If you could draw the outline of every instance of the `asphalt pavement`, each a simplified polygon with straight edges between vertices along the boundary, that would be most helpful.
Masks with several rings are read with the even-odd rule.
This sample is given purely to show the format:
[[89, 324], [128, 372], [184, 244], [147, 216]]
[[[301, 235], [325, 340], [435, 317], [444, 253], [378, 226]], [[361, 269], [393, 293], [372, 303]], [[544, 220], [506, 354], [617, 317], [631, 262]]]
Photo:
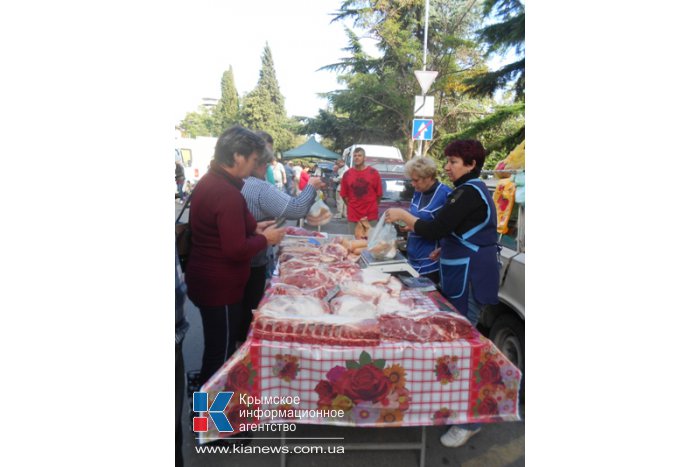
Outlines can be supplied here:
[[[525, 466], [525, 404], [521, 400], [520, 411], [522, 421], [486, 424], [482, 426], [482, 430], [465, 445], [459, 448], [446, 448], [441, 445], [439, 439], [446, 427], [426, 427], [426, 466], [499, 467]], [[291, 467], [352, 467], [360, 465], [370, 465], [374, 467], [418, 467], [420, 462], [419, 451], [411, 450], [367, 450], [357, 451], [346, 449], [344, 454], [295, 454], [286, 456], [286, 466]], [[338, 445], [348, 446], [355, 443], [395, 443], [420, 442], [422, 428], [362, 428], [306, 425], [298, 424], [293, 437], [337, 437], [344, 438]], [[281, 454], [249, 454], [197, 453], [189, 415], [190, 410], [187, 399], [183, 411], [184, 457], [186, 466], [207, 467], [212, 466], [269, 467], [281, 465]], [[190, 327], [183, 344], [183, 351], [186, 371], [199, 369], [203, 350], [203, 336], [200, 316], [196, 307], [187, 299], [185, 311]], [[348, 234], [347, 221], [335, 219], [321, 228], [322, 232]], [[255, 439], [249, 446], [279, 446], [279, 441]], [[258, 437], [277, 437], [278, 434], [263, 433]], [[176, 217], [182, 206], [175, 201], [175, 211]], [[289, 220], [287, 225], [299, 225]], [[332, 200], [328, 206], [335, 208]]]

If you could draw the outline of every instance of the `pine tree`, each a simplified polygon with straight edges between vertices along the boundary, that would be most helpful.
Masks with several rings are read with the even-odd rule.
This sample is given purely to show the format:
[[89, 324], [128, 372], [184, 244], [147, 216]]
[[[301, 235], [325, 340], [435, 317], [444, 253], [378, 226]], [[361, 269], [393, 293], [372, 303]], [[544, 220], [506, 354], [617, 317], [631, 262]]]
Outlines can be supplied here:
[[483, 12], [485, 19], [491, 17], [498, 18], [498, 22], [488, 25], [480, 30], [478, 36], [481, 41], [488, 45], [487, 54], [502, 54], [510, 50], [514, 50], [518, 56], [522, 57], [501, 67], [499, 70], [483, 73], [465, 81], [470, 87], [470, 94], [477, 96], [493, 96], [497, 90], [507, 88], [512, 82], [516, 100], [524, 100], [525, 86], [525, 62], [524, 53], [525, 31], [525, 15], [524, 6], [520, 0], [485, 0]]
[[485, 71], [463, 80], [468, 94], [478, 97], [493, 96], [499, 90], [515, 93], [513, 102], [495, 107], [491, 115], [470, 124], [466, 128], [447, 136], [446, 141], [463, 138], [476, 137], [483, 138], [484, 134], [498, 135], [487, 147], [488, 151], [497, 151], [503, 154], [507, 154], [525, 139], [525, 62], [524, 53], [525, 31], [525, 11], [521, 0], [485, 0], [483, 6], [484, 21], [496, 18], [496, 22], [481, 28], [476, 37], [487, 46], [486, 55], [505, 53], [513, 49], [518, 58], [495, 71]]

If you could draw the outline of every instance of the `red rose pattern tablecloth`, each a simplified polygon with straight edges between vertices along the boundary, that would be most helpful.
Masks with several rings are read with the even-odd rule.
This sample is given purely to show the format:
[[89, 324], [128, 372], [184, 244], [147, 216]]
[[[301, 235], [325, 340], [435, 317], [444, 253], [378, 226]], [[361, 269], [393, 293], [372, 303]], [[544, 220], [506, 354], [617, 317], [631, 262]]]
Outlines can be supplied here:
[[[518, 421], [518, 392], [521, 379], [520, 371], [502, 355], [493, 343], [472, 328], [467, 338], [451, 342], [418, 343], [414, 342], [385, 342], [373, 347], [327, 346], [260, 340], [251, 337], [201, 389], [209, 393], [209, 403], [222, 390], [236, 393], [224, 411], [237, 433], [241, 423], [280, 422], [382, 427], [437, 425], [476, 422]], [[299, 396], [299, 403], [278, 405], [241, 402], [239, 395], [255, 396], [260, 400], [277, 396]], [[246, 417], [246, 410], [296, 410], [295, 415], [312, 414], [296, 418]], [[227, 436], [231, 433], [219, 433], [210, 422], [209, 431], [203, 435], [208, 439]], [[320, 412], [331, 413], [332, 409], [344, 411], [343, 417], [315, 417]], [[448, 305], [432, 293], [430, 299], [439, 301], [442, 308]]]

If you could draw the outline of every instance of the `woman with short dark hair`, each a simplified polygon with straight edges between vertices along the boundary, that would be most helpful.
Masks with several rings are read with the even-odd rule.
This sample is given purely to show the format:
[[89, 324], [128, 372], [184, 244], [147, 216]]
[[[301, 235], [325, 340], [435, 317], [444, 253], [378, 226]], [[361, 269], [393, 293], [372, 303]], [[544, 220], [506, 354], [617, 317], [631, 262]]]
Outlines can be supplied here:
[[[440, 250], [433, 251], [433, 257], [440, 257], [440, 274], [441, 290], [455, 308], [475, 326], [485, 305], [498, 303], [499, 271], [496, 223], [496, 208], [485, 184], [479, 177], [486, 155], [483, 145], [475, 140], [459, 140], [449, 144], [443, 152], [447, 158], [445, 170], [455, 187], [443, 207], [432, 221], [423, 220], [401, 209], [393, 208], [386, 211], [386, 220], [390, 222], [402, 221], [417, 234], [429, 240], [440, 240]], [[453, 425], [441, 438], [441, 443], [447, 447], [463, 446], [471, 437], [480, 431], [479, 424]]]
[[189, 298], [198, 308], [201, 315], [204, 334], [204, 351], [200, 373], [200, 382], [205, 383], [234, 352], [236, 340], [244, 340], [242, 302], [244, 290], [249, 274], [252, 257], [270, 245], [278, 244], [284, 235], [284, 229], [277, 229], [272, 226], [273, 221], [257, 223], [247, 208], [245, 200], [241, 193], [244, 178], [251, 174], [259, 156], [265, 151], [265, 142], [253, 132], [239, 126], [228, 128], [218, 139], [210, 169], [197, 184], [197, 189], [191, 200], [189, 222], [192, 234], [191, 249], [185, 276]]

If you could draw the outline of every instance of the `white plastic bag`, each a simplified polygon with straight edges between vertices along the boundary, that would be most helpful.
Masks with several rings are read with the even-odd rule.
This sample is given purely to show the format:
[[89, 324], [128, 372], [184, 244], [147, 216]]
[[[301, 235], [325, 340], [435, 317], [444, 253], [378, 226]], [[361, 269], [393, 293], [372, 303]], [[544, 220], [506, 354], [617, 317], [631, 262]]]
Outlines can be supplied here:
[[332, 214], [330, 209], [323, 201], [319, 196], [311, 207], [308, 214], [306, 218], [306, 223], [312, 226], [317, 226], [324, 225], [328, 223], [332, 220]]
[[387, 260], [392, 259], [397, 255], [396, 243], [397, 235], [395, 227], [389, 223], [385, 223], [385, 214], [383, 214], [375, 227], [370, 230], [368, 240], [368, 244], [367, 248], [374, 259], [381, 260]]

